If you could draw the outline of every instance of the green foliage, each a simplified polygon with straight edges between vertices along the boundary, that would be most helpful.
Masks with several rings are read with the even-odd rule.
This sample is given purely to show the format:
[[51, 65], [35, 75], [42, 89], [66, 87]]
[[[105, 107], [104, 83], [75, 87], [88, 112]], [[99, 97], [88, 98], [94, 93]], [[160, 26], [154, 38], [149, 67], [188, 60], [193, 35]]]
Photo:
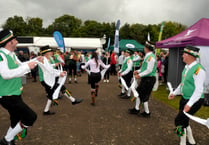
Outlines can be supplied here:
[[81, 26], [82, 21], [80, 19], [76, 18], [73, 16], [67, 15], [63, 15], [63, 16], [56, 18], [54, 22], [51, 25], [50, 24], [46, 30], [47, 33], [52, 35], [54, 31], [60, 31], [64, 37], [71, 37], [75, 35], [74, 33], [75, 33], [77, 29]]
[[27, 18], [26, 22], [27, 24], [27, 35], [30, 36], [39, 36], [43, 34], [43, 27], [42, 29], [43, 25], [43, 20], [40, 18], [29, 18], [31, 17]]
[[[4, 29], [12, 29], [17, 36], [52, 36], [53, 32], [57, 30], [61, 32], [64, 37], [96, 37], [98, 38], [103, 37], [104, 33], [108, 38], [111, 38], [111, 44], [113, 44], [114, 37], [116, 24], [114, 22], [110, 23], [102, 23], [92, 20], [88, 20], [82, 23], [82, 20], [70, 15], [66, 14], [55, 19], [53, 23], [49, 25], [45, 28], [43, 28], [43, 20], [37, 17], [35, 18], [31, 18], [29, 17], [25, 20], [20, 16], [9, 17], [3, 26]], [[160, 30], [161, 24], [147, 25], [140, 24], [136, 23], [131, 25], [127, 23], [120, 27], [120, 39], [133, 39], [137, 41], [142, 44], [147, 40], [148, 32], [150, 35], [151, 41], [155, 42], [158, 41], [158, 38]], [[174, 35], [186, 29], [186, 26], [178, 23], [168, 21], [170, 22], [165, 22], [164, 31], [163, 29], [162, 39], [165, 39]]]
[[[177, 96], [172, 100], [169, 100], [168, 98], [168, 94], [169, 94], [167, 90], [166, 91], [166, 86], [164, 85], [160, 85], [157, 91], [153, 92], [153, 97], [159, 100], [177, 110], [178, 110], [180, 98], [181, 97]], [[195, 114], [195, 116], [199, 116], [199, 117], [207, 119], [209, 116], [209, 107], [203, 106], [202, 106], [200, 110]]]
[[[164, 39], [166, 39], [179, 33], [186, 29], [186, 26], [183, 25], [178, 23], [172, 22], [168, 21], [170, 22], [166, 22], [164, 28], [162, 37], [162, 41]], [[159, 30], [161, 25], [161, 23], [159, 26]]]
[[15, 17], [9, 17], [6, 22], [2, 27], [4, 28], [2, 29], [11, 29], [14, 33], [14, 34], [18, 36], [21, 35], [26, 35], [26, 33], [25, 29], [27, 24], [26, 23], [22, 17], [18, 16], [13, 16]]

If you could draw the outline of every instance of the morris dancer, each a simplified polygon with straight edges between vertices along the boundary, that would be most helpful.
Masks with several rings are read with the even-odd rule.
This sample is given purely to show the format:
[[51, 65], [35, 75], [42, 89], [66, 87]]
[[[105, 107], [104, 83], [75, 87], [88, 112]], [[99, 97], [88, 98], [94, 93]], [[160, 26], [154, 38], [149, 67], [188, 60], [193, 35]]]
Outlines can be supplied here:
[[[104, 76], [105, 71], [111, 66], [109, 65], [105, 65], [99, 58], [98, 60], [98, 56], [96, 52], [93, 52], [92, 55], [91, 59], [89, 60], [88, 61], [85, 65], [82, 65], [82, 68], [85, 69], [89, 66], [90, 68], [90, 72], [89, 70], [90, 76], [89, 76], [91, 87], [91, 96], [92, 100], [91, 105], [94, 106], [95, 104], [95, 96], [99, 95], [98, 94], [99, 86], [99, 82]], [[103, 72], [100, 72], [100, 67], [101, 65], [104, 69]]]
[[147, 41], [144, 48], [145, 54], [146, 54], [144, 59], [140, 70], [138, 70], [134, 71], [135, 78], [137, 79], [141, 78], [141, 80], [136, 90], [138, 92], [137, 96], [133, 96], [136, 97], [136, 104], [134, 108], [133, 109], [129, 109], [129, 113], [132, 114], [137, 114], [140, 112], [139, 108], [141, 101], [144, 103], [144, 112], [143, 112], [139, 115], [145, 117], [150, 117], [150, 112], [148, 107], [148, 103], [149, 99], [151, 93], [156, 80], [155, 74], [156, 74], [157, 63], [155, 55], [153, 52], [155, 48], [155, 46], [149, 42]]
[[[169, 99], [173, 99], [175, 95], [180, 95], [182, 96], [180, 101], [179, 108], [179, 112], [175, 119], [176, 133], [180, 138], [180, 145], [195, 145], [196, 143], [193, 137], [191, 128], [189, 124], [189, 119], [183, 112], [183, 111], [188, 113], [192, 115], [196, 113], [201, 107], [204, 101], [204, 82], [206, 77], [206, 73], [205, 70], [202, 65], [197, 62], [196, 60], [199, 56], [199, 48], [198, 48], [191, 46], [187, 46], [184, 50], [183, 56], [183, 60], [186, 64], [186, 65], [182, 73], [182, 79], [180, 84], [175, 90], [173, 93], [169, 94]], [[186, 137], [188, 137], [188, 144], [186, 141]]]
[[[3, 145], [15, 145], [15, 141], [14, 140], [15, 136], [24, 130], [33, 125], [37, 118], [36, 114], [28, 105], [24, 103], [22, 99], [21, 94], [23, 90], [22, 84], [21, 77], [22, 76], [27, 73], [36, 66], [36, 62], [26, 62], [22, 63], [17, 57], [14, 52], [16, 50], [16, 46], [18, 42], [12, 32], [13, 31], [6, 30], [2, 30], [0, 33], [0, 47], [2, 47], [0, 50], [0, 103], [4, 109], [5, 108], [9, 113], [10, 117], [10, 126], [4, 138], [0, 140], [0, 144]], [[36, 58], [39, 59], [40, 57]]]
[[125, 58], [122, 65], [121, 69], [118, 73], [118, 76], [121, 77], [122, 80], [123, 78], [128, 88], [126, 88], [127, 89], [128, 89], [127, 95], [125, 92], [125, 88], [124, 84], [122, 82], [122, 86], [121, 93], [117, 96], [119, 96], [123, 99], [129, 99], [131, 94], [131, 89], [130, 89], [132, 77], [133, 77], [133, 60], [132, 62], [131, 55], [133, 54], [132, 50], [128, 49], [125, 52]]
[[140, 66], [141, 58], [138, 51], [134, 51], [133, 58], [133, 66], [134, 70], [133, 68], [134, 71], [140, 69]]
[[[39, 73], [40, 81], [45, 90], [46, 91], [48, 100], [43, 113], [45, 115], [52, 115], [56, 113], [54, 112], [49, 111], [52, 101], [54, 101], [53, 103], [57, 103], [56, 102], [56, 100], [54, 100], [53, 95], [60, 84], [59, 80], [60, 78], [58, 77], [66, 77], [67, 73], [66, 71], [62, 71], [60, 70], [54, 69], [55, 65], [52, 56], [53, 56], [53, 52], [51, 48], [48, 45], [40, 48], [41, 52], [40, 53], [44, 56], [43, 59], [43, 63], [44, 67], [40, 67], [39, 65]], [[81, 100], [83, 99], [76, 99], [73, 97], [72, 96], [69, 90], [63, 85], [61, 88], [61, 92], [69, 99], [70, 99], [73, 105], [77, 104], [83, 101]]]

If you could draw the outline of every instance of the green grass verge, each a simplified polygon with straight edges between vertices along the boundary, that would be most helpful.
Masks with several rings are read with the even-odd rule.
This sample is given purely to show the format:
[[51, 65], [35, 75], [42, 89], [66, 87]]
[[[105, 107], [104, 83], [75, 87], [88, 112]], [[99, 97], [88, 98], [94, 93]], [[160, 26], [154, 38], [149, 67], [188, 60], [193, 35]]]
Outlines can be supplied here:
[[[177, 110], [178, 110], [180, 97], [178, 96], [177, 96], [172, 100], [170, 100], [166, 97], [168, 97], [168, 91], [166, 90], [166, 86], [164, 85], [160, 85], [157, 91], [154, 91], [152, 94], [155, 99], [156, 97], [156, 99], [161, 101], [176, 109]], [[198, 116], [205, 119], [209, 118], [209, 107], [205, 106], [202, 106], [200, 110], [194, 115], [197, 116]]]

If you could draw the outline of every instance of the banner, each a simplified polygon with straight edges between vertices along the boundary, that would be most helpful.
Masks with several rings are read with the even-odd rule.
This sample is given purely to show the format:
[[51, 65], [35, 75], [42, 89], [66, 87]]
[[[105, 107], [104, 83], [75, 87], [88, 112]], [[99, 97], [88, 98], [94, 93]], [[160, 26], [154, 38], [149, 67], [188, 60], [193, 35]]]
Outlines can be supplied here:
[[116, 26], [115, 36], [114, 43], [114, 51], [115, 53], [119, 53], [119, 32], [120, 24], [120, 20], [118, 20]]
[[150, 41], [151, 41], [150, 38], [150, 33], [148, 32], [147, 40]]
[[[158, 39], [158, 41], [161, 41], [162, 37], [163, 30], [164, 28], [164, 22], [165, 24], [164, 20], [161, 25], [160, 31]], [[156, 49], [156, 54], [160, 54], [160, 49], [158, 49], [160, 48]]]
[[110, 42], [111, 40], [109, 36], [108, 40], [107, 49], [106, 47], [106, 52], [108, 52], [110, 46]]
[[59, 31], [55, 31], [53, 34], [53, 36], [60, 50], [64, 53], [65, 53], [65, 47], [64, 40], [62, 35]]
[[163, 21], [161, 25], [160, 32], [159, 34], [158, 41], [161, 41], [162, 37], [162, 36], [164, 25], [165, 22]]

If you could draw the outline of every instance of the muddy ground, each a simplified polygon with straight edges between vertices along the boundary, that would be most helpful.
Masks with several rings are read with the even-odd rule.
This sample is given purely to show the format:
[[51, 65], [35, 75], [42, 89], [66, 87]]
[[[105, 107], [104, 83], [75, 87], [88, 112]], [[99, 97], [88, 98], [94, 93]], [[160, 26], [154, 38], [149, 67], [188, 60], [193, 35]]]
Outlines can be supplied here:
[[[66, 82], [66, 87], [71, 89], [74, 97], [85, 99], [82, 103], [77, 105], [72, 105], [68, 99], [63, 97], [59, 102], [59, 106], [52, 106], [51, 111], [55, 111], [57, 114], [50, 116], [43, 116], [42, 112], [47, 101], [44, 90], [39, 81], [34, 83], [30, 78], [27, 79], [27, 83], [24, 87], [23, 97], [25, 102], [38, 114], [38, 118], [33, 127], [29, 127], [27, 137], [22, 141], [18, 141], [16, 145], [179, 145], [179, 138], [173, 133], [174, 125], [174, 119], [178, 111], [174, 109], [152, 97], [151, 97], [149, 105], [151, 113], [151, 118], [143, 118], [133, 115], [128, 114], [128, 109], [133, 107], [135, 104], [129, 100], [120, 99], [117, 95], [121, 92], [118, 86], [117, 76], [110, 76], [110, 83], [106, 83], [100, 82], [100, 88], [98, 97], [96, 99], [96, 106], [90, 106], [90, 85], [87, 84], [87, 75], [83, 73], [82, 77], [78, 77], [78, 83], [69, 84]], [[193, 132], [198, 145], [209, 145], [209, 131], [206, 127], [191, 121]], [[0, 105], [0, 137], [4, 137], [9, 125], [9, 115]]]

